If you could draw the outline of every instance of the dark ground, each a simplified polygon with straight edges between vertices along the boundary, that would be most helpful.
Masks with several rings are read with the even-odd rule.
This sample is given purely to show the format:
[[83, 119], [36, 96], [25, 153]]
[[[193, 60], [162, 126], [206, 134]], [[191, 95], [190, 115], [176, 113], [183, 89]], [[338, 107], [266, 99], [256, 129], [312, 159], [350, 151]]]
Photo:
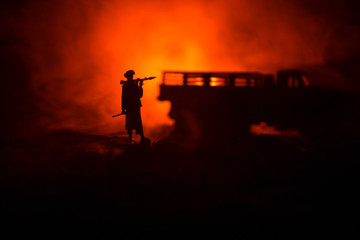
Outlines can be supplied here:
[[161, 141], [146, 149], [139, 145], [127, 145], [124, 137], [111, 138], [68, 131], [58, 131], [29, 139], [3, 144], [1, 154], [1, 207], [2, 217], [11, 223], [33, 221], [37, 219], [53, 222], [88, 221], [99, 223], [128, 223], [193, 224], [214, 223], [239, 224], [244, 221], [248, 224], [269, 223], [276, 221], [301, 220], [312, 221], [356, 219], [360, 214], [358, 193], [359, 173], [359, 139], [352, 139], [351, 144], [323, 149], [319, 148], [301, 152], [294, 144], [286, 142], [275, 136], [254, 136], [236, 146], [224, 145], [220, 148], [201, 147], [193, 148], [173, 142], [171, 138]]

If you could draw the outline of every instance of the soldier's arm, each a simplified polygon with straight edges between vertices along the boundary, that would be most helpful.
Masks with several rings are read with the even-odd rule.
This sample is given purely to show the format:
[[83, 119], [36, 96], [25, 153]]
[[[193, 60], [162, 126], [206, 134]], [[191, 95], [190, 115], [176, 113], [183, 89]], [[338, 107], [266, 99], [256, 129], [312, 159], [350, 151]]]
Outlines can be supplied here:
[[143, 88], [141, 87], [139, 87], [139, 98], [142, 98], [143, 94]]

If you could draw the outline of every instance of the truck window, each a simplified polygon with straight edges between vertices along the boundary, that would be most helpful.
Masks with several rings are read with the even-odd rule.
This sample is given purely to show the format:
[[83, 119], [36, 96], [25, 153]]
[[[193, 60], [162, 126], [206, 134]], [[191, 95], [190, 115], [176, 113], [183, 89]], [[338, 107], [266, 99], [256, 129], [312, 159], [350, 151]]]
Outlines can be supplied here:
[[187, 80], [187, 85], [190, 86], [203, 86], [204, 84], [204, 79], [201, 77], [188, 77]]
[[226, 83], [226, 79], [221, 77], [211, 77], [210, 80], [210, 86], [214, 87], [217, 86], [224, 86], [228, 85]]

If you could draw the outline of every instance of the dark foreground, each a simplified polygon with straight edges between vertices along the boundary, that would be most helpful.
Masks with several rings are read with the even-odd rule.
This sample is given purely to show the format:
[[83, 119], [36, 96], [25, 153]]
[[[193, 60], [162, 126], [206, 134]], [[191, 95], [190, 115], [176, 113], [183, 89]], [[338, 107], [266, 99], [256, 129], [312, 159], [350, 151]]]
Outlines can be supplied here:
[[359, 142], [356, 138], [343, 145], [319, 147], [306, 151], [300, 150], [293, 144], [274, 136], [254, 136], [235, 146], [224, 144], [218, 148], [180, 145], [170, 140], [161, 141], [148, 148], [137, 145], [126, 146], [124, 138], [117, 137], [111, 138], [68, 131], [60, 131], [30, 139], [3, 144], [1, 154], [1, 216], [9, 222], [30, 221], [37, 219], [53, 222], [88, 221], [111, 223], [159, 223], [163, 224], [194, 223], [238, 223], [245, 220], [249, 223], [270, 222], [276, 220], [299, 219], [310, 221], [356, 219], [360, 213], [358, 192], [359, 174]]

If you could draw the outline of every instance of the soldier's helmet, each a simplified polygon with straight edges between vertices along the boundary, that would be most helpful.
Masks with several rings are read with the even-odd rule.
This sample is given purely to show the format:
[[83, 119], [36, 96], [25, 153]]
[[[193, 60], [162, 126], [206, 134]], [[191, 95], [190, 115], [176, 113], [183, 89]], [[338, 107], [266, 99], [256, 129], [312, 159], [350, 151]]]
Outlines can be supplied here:
[[127, 78], [128, 78], [132, 77], [135, 73], [133, 70], [129, 70], [123, 75]]

